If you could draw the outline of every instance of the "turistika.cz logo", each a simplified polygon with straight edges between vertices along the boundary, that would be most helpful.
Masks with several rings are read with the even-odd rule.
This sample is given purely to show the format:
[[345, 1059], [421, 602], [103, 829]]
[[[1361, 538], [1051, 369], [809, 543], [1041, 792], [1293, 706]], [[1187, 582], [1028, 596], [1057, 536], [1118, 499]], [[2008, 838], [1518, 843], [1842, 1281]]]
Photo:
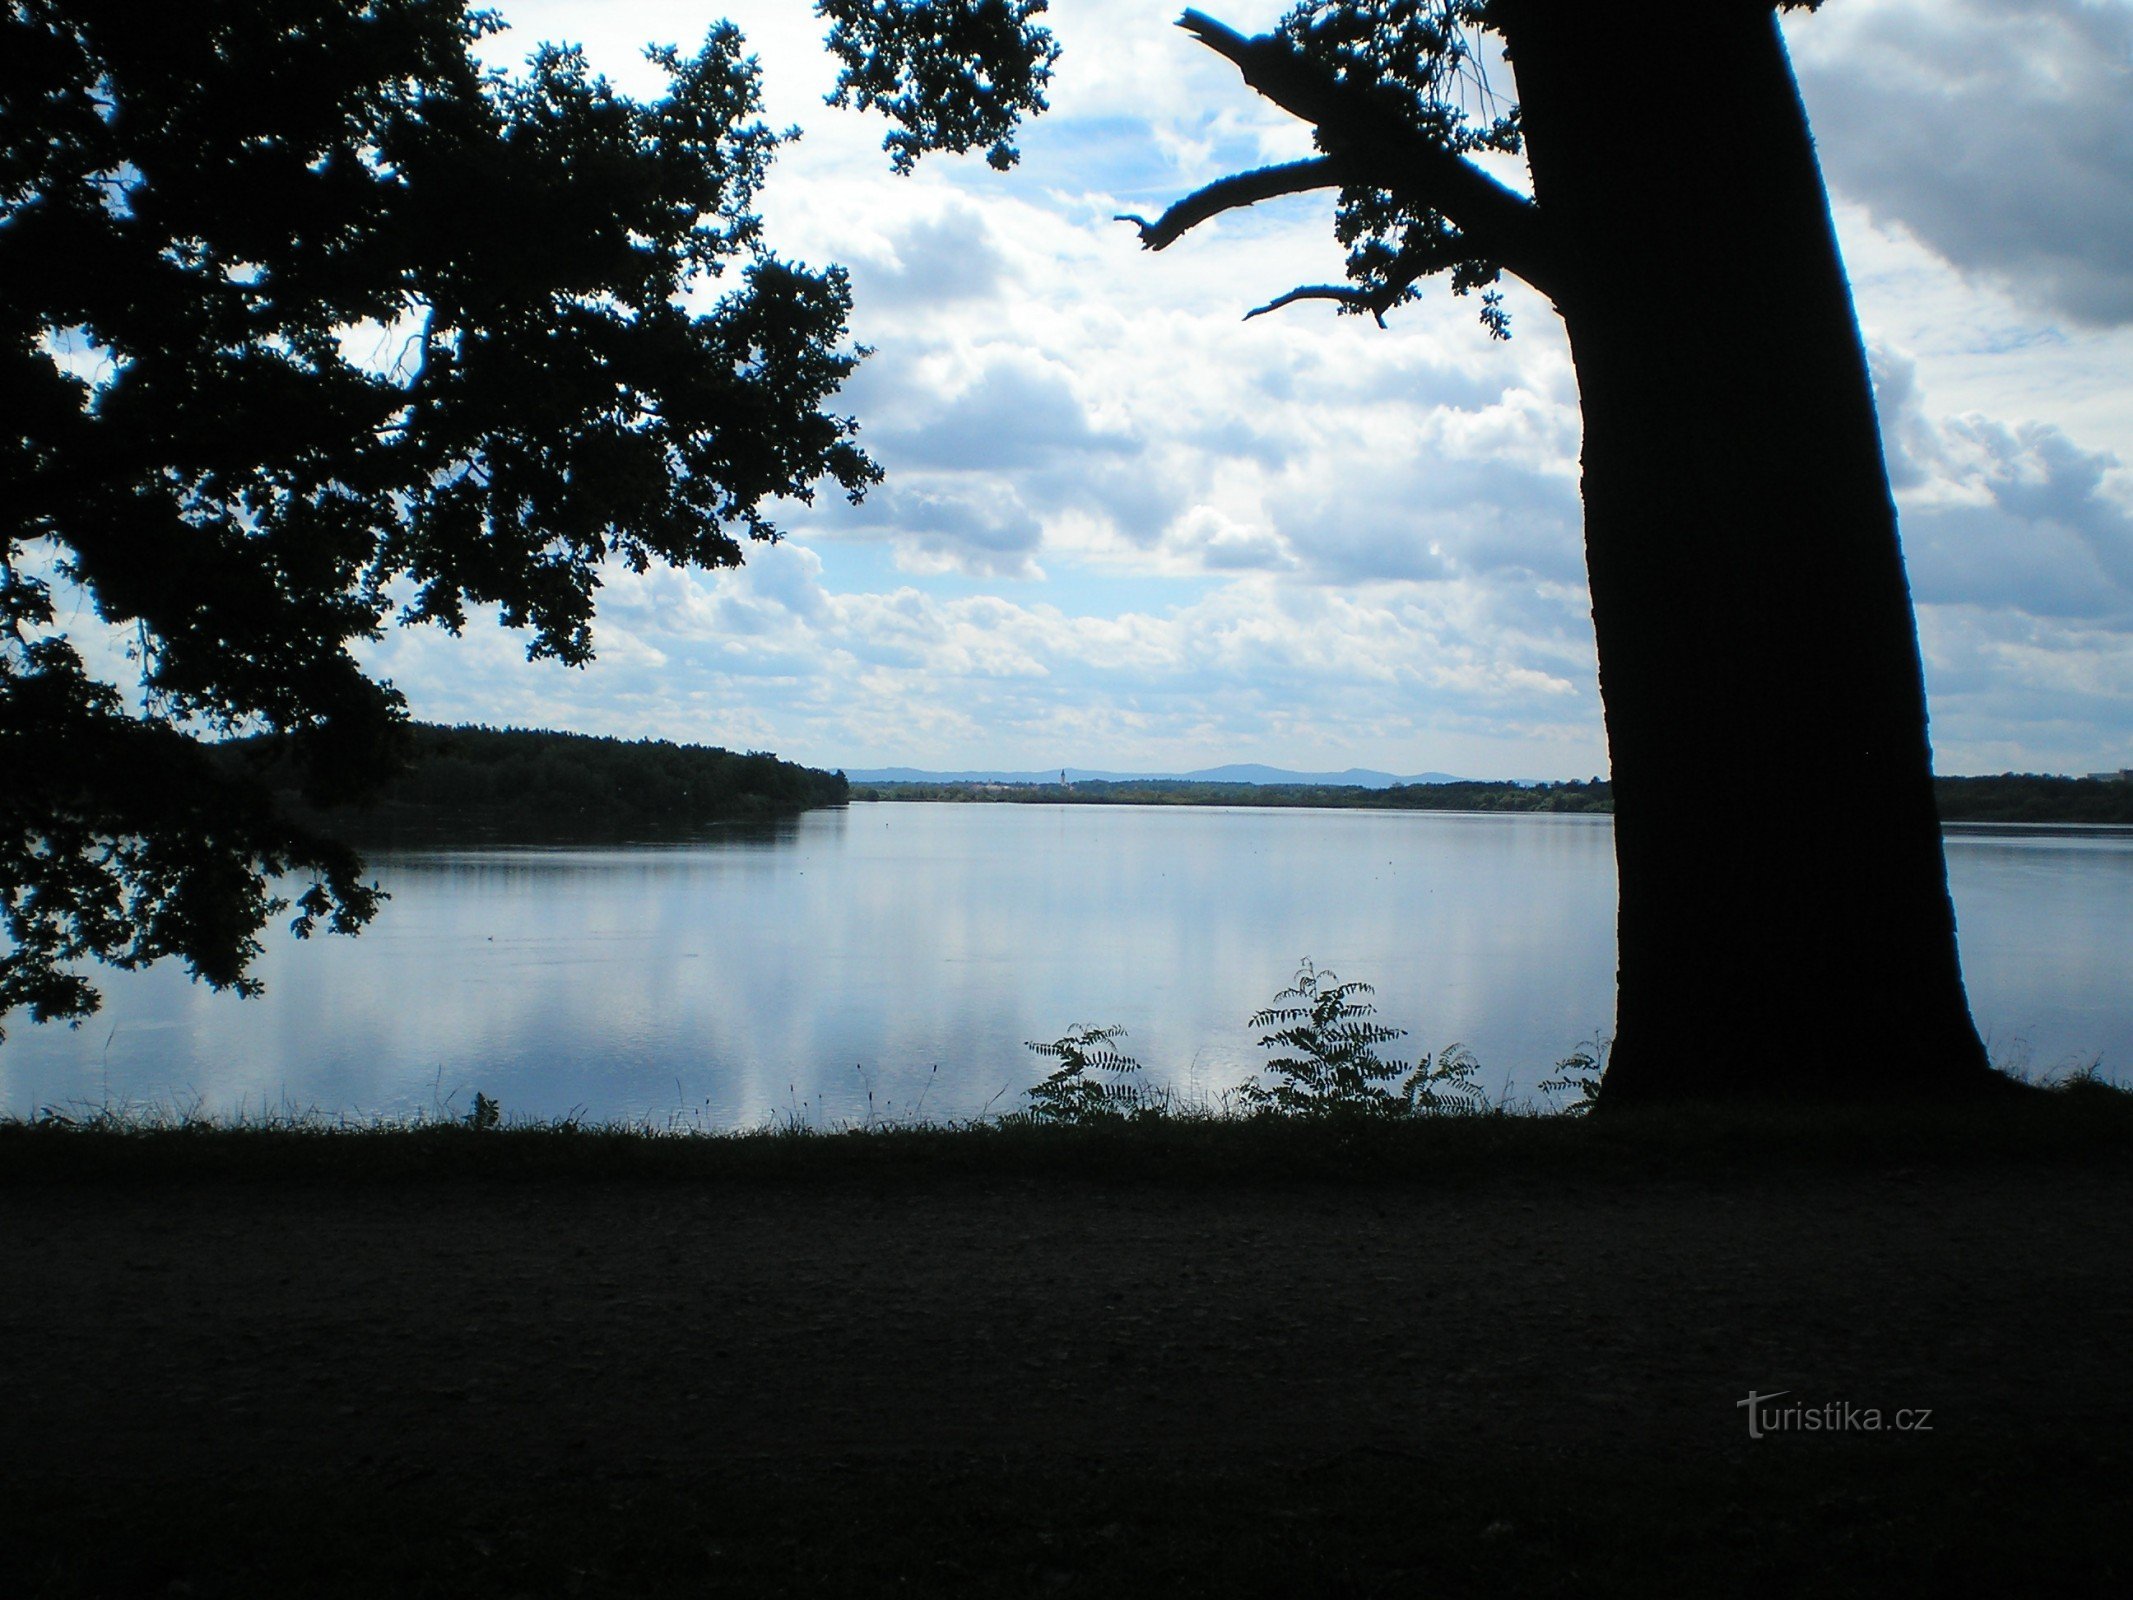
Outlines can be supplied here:
[[1878, 1408], [1863, 1407], [1836, 1400], [1813, 1406], [1798, 1402], [1784, 1406], [1773, 1404], [1793, 1391], [1760, 1394], [1752, 1390], [1746, 1399], [1735, 1403], [1737, 1409], [1746, 1409], [1749, 1437], [1757, 1440], [1774, 1433], [1901, 1431], [1908, 1432], [1932, 1431], [1932, 1408], [1903, 1408], [1887, 1414]]

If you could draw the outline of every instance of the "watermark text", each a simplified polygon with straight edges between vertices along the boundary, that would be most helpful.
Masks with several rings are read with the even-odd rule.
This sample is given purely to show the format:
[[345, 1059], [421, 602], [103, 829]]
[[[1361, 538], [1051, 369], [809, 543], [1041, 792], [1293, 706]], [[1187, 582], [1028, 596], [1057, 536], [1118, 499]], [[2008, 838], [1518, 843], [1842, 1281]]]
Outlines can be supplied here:
[[1849, 1432], [1933, 1432], [1933, 1408], [1900, 1408], [1892, 1411], [1835, 1400], [1812, 1405], [1797, 1400], [1781, 1404], [1794, 1391], [1778, 1391], [1766, 1394], [1751, 1391], [1746, 1399], [1736, 1402], [1736, 1408], [1746, 1410], [1749, 1438], [1759, 1440], [1771, 1434]]

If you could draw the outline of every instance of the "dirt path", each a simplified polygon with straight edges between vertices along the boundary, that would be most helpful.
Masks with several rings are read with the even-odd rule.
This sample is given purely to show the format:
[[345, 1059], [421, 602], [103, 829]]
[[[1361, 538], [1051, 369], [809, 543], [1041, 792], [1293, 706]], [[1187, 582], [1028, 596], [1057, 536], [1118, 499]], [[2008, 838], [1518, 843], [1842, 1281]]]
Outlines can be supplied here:
[[1479, 1451], [1717, 1460], [1794, 1441], [1750, 1442], [1739, 1403], [1751, 1389], [1806, 1404], [1932, 1410], [1918, 1445], [2124, 1440], [2133, 1296], [2133, 1182], [2110, 1172], [1765, 1176], [1733, 1182], [1556, 1187], [1533, 1178], [1463, 1188], [1026, 1183], [981, 1179], [831, 1186], [542, 1183], [59, 1185], [0, 1192], [0, 1352], [9, 1470], [71, 1473], [109, 1487], [177, 1473], [315, 1471], [324, 1459], [389, 1472], [645, 1471], [665, 1463], [982, 1452], [1308, 1461], [1367, 1446], [1423, 1457]]

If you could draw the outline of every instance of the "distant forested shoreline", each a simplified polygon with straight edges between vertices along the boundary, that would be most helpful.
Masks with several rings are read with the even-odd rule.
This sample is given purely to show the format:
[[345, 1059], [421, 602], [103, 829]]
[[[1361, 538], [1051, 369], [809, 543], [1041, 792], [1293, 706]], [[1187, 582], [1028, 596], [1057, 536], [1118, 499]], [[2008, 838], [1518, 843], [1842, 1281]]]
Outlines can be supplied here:
[[720, 748], [532, 730], [414, 724], [408, 731], [407, 765], [370, 804], [320, 808], [306, 803], [297, 791], [294, 769], [269, 740], [233, 745], [231, 758], [265, 761], [281, 803], [305, 822], [361, 845], [432, 844], [671, 837], [710, 827], [775, 821], [815, 807], [842, 805], [849, 795], [846, 778], [760, 752], [738, 753]]
[[[1260, 784], [1173, 779], [1083, 780], [1070, 783], [926, 782], [849, 783], [844, 773], [811, 768], [762, 752], [524, 729], [415, 724], [407, 731], [407, 767], [369, 804], [320, 808], [299, 796], [295, 768], [269, 738], [226, 746], [229, 760], [264, 763], [282, 806], [315, 827], [364, 846], [677, 838], [708, 828], [779, 821], [810, 809], [862, 802], [942, 801], [964, 803], [1285, 807], [1605, 815], [1613, 810], [1612, 784], [1603, 779], [1549, 783], [1462, 781], [1367, 787], [1335, 784]], [[2133, 825], [2133, 780], [2011, 774], [1934, 780], [1943, 821], [1982, 823], [2076, 823]]]
[[[1462, 782], [1394, 785], [1382, 788], [1319, 784], [1278, 785], [1152, 779], [1123, 781], [1099, 780], [1041, 784], [881, 782], [852, 786], [853, 801], [913, 801], [1294, 807], [1490, 812], [1601, 814], [1613, 812], [1611, 784], [1603, 779], [1554, 783]], [[2133, 780], [2008, 774], [1996, 776], [1935, 778], [1935, 793], [1941, 816], [1946, 822], [2133, 824]]]
[[1997, 776], [1935, 778], [1936, 797], [1943, 821], [2029, 823], [2133, 824], [2133, 780], [2123, 775], [2115, 778], [2079, 778], [2033, 775], [2006, 774]]
[[1022, 784], [918, 782], [878, 782], [852, 786], [852, 801], [927, 801], [1276, 807], [1545, 812], [1611, 812], [1611, 788], [1604, 780], [1525, 785], [1503, 782], [1460, 782], [1395, 785], [1378, 789], [1342, 784], [1261, 784], [1169, 779], [1134, 779]]

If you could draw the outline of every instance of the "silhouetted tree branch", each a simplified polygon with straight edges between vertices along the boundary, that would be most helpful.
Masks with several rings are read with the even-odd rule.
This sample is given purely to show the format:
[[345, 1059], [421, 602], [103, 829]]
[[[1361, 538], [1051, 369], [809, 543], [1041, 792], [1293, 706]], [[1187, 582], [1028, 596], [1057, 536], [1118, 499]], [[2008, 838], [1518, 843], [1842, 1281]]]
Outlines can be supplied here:
[[1430, 274], [1456, 265], [1464, 258], [1463, 241], [1454, 235], [1451, 239], [1431, 241], [1396, 254], [1382, 271], [1381, 282], [1374, 286], [1338, 285], [1310, 285], [1296, 288], [1246, 313], [1246, 321], [1303, 301], [1331, 301], [1353, 311], [1370, 313], [1380, 327], [1386, 326], [1386, 314], [1401, 302], [1413, 285]]
[[1136, 224], [1143, 248], [1159, 252], [1191, 229], [1228, 210], [1246, 207], [1271, 198], [1337, 186], [1349, 181], [1341, 163], [1327, 156], [1265, 167], [1219, 180], [1170, 205], [1154, 222], [1134, 214], [1122, 214], [1113, 219]]
[[1177, 25], [1235, 65], [1250, 88], [1313, 126], [1319, 146], [1357, 176], [1419, 211], [1437, 212], [1454, 224], [1471, 246], [1470, 254], [1495, 262], [1551, 297], [1561, 285], [1539, 208], [1414, 124], [1392, 94], [1342, 83], [1331, 70], [1277, 34], [1249, 37], [1196, 10], [1187, 10]]

